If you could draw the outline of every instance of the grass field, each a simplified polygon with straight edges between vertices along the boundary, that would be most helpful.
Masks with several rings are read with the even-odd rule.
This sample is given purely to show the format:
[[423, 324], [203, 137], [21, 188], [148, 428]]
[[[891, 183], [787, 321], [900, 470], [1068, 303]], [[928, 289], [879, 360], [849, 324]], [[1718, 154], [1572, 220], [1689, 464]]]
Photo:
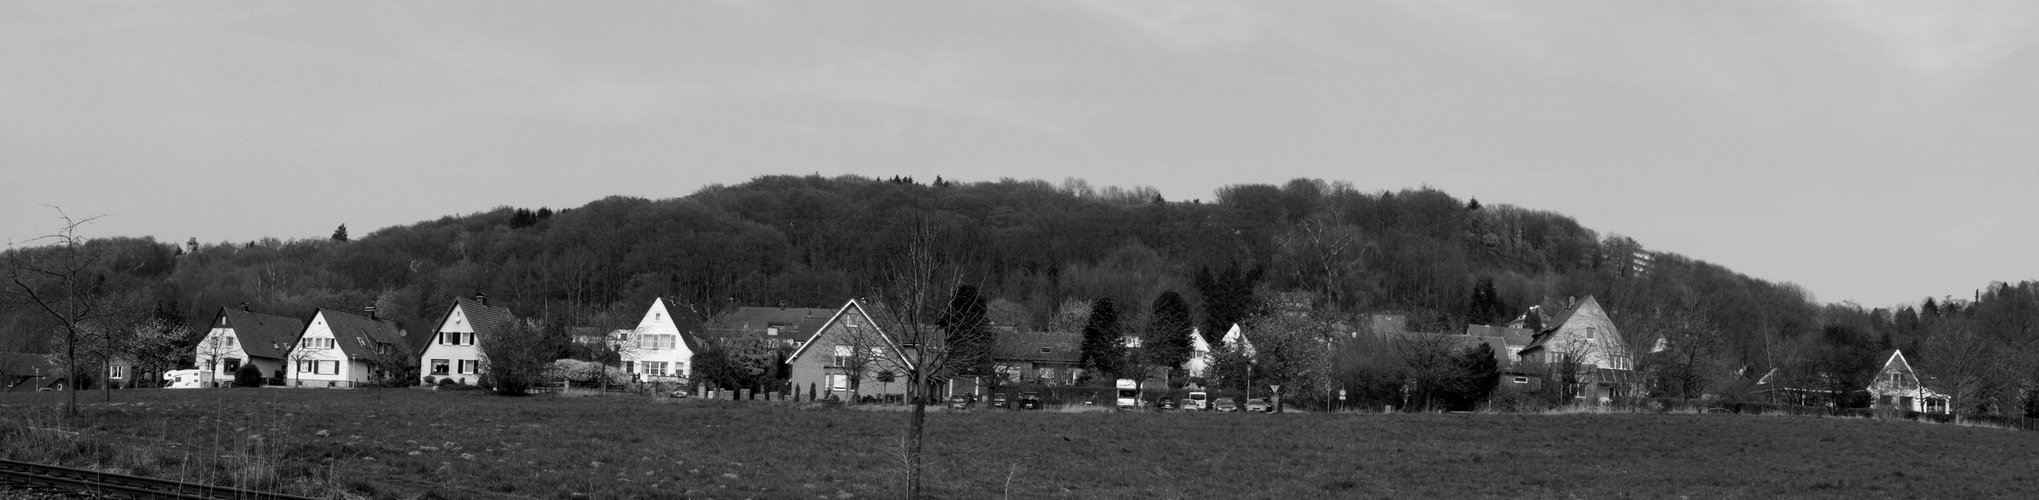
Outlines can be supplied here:
[[[1911, 422], [1801, 417], [1671, 414], [1144, 414], [930, 410], [931, 491], [941, 498], [1060, 497], [1143, 498], [1504, 497], [1770, 498], [1775, 497], [2023, 497], [2039, 491], [2039, 433]], [[60, 394], [0, 395], [0, 456], [331, 497], [410, 498], [886, 498], [897, 497], [903, 412], [795, 404], [601, 397], [500, 398], [472, 391], [239, 389], [216, 391], [117, 391], [111, 404], [88, 392], [82, 419], [56, 418]]]

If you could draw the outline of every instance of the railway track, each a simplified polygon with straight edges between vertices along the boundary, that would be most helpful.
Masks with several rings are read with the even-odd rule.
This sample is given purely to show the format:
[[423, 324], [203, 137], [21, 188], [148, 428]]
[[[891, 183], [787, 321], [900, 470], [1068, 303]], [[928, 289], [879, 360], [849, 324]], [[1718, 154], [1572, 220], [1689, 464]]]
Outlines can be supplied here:
[[0, 459], [0, 483], [59, 489], [96, 496], [141, 499], [313, 500], [305, 497], [144, 477]]

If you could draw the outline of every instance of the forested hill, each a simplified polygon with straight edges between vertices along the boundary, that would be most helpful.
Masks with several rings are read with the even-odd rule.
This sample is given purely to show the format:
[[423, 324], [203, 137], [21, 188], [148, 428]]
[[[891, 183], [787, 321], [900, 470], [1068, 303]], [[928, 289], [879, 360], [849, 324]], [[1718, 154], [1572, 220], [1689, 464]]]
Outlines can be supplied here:
[[[924, 182], [859, 177], [771, 176], [664, 200], [612, 197], [564, 210], [506, 208], [379, 230], [356, 238], [202, 244], [187, 254], [184, 244], [106, 237], [93, 242], [121, 261], [110, 283], [145, 292], [167, 314], [201, 324], [219, 307], [248, 303], [257, 310], [304, 317], [317, 307], [356, 309], [371, 304], [417, 331], [430, 328], [451, 298], [483, 292], [522, 315], [544, 315], [604, 326], [629, 326], [654, 295], [674, 296], [712, 311], [734, 305], [839, 306], [846, 298], [873, 295], [904, 235], [920, 220], [935, 227], [944, 254], [961, 261], [992, 303], [994, 319], [1045, 329], [1064, 301], [1110, 297], [1136, 325], [1159, 293], [1174, 289], [1189, 299], [1206, 331], [1248, 312], [1204, 298], [1312, 291], [1319, 309], [1341, 314], [1396, 312], [1408, 314], [1415, 328], [1438, 332], [1511, 319], [1530, 305], [1592, 294], [1631, 332], [1703, 318], [1746, 361], [1758, 361], [1764, 335], [1796, 336], [1812, 329], [1816, 308], [1802, 292], [1664, 252], [1649, 260], [1633, 240], [1597, 234], [1564, 215], [1460, 198], [1432, 189], [1366, 193], [1347, 184], [1301, 179], [1282, 184], [1225, 186], [1209, 200], [1167, 200], [1147, 189], [1093, 188], [1079, 181]], [[0, 349], [33, 350], [43, 346], [41, 320], [14, 306], [3, 324], [13, 340]]]

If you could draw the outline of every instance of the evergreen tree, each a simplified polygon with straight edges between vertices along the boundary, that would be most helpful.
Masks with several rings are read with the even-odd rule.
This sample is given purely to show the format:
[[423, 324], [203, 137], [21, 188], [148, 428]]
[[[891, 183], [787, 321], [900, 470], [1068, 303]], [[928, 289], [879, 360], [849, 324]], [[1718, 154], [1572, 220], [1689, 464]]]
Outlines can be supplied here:
[[1083, 330], [1080, 359], [1080, 363], [1088, 373], [1118, 374], [1118, 354], [1120, 348], [1119, 319], [1113, 302], [1109, 297], [1096, 299], [1093, 304], [1090, 317]]
[[1507, 309], [1495, 288], [1493, 277], [1481, 277], [1472, 290], [1468, 312], [1468, 319], [1471, 324], [1490, 324], [1505, 313]]
[[538, 218], [537, 214], [527, 209], [519, 208], [514, 211], [510, 220], [510, 228], [517, 229], [531, 226], [536, 224]]
[[1192, 333], [1193, 325], [1189, 308], [1185, 300], [1177, 292], [1170, 290], [1161, 294], [1153, 303], [1151, 321], [1143, 340], [1143, 346], [1148, 352], [1148, 360], [1154, 365], [1177, 369], [1188, 360], [1193, 348]]
[[1498, 385], [1500, 375], [1499, 364], [1491, 347], [1483, 342], [1462, 354], [1461, 364], [1466, 367], [1462, 380], [1458, 381], [1452, 406], [1457, 410], [1473, 410], [1479, 402], [1485, 401]]
[[345, 224], [341, 224], [333, 233], [331, 236], [331, 240], [337, 242], [345, 242], [349, 241], [349, 236]]
[[995, 343], [988, 326], [986, 303], [975, 285], [960, 285], [955, 291], [948, 309], [938, 321], [937, 326], [945, 332], [945, 337], [954, 352], [950, 357], [963, 364], [955, 368], [958, 376], [986, 376], [992, 374], [992, 349]]

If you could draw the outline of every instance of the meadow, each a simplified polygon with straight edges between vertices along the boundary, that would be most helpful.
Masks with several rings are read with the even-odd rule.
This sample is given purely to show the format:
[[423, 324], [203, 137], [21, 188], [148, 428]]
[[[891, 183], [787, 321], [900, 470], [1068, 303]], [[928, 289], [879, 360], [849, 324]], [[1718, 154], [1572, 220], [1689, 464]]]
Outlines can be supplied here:
[[[1990, 428], [1867, 419], [1703, 414], [1409, 414], [1341, 413], [1244, 414], [978, 410], [955, 412], [931, 409], [929, 487], [939, 498], [1178, 498], [1471, 497], [1552, 498], [1580, 496], [1745, 498], [1798, 497], [2013, 497], [2039, 491], [2030, 464], [2039, 463], [2039, 433]], [[405, 389], [349, 390], [117, 390], [109, 403], [98, 393], [83, 393], [82, 418], [60, 418], [61, 393], [0, 395], [0, 457], [335, 498], [896, 498], [903, 468], [898, 451], [906, 414], [897, 406], [844, 407], [812, 403], [679, 400], [624, 396], [503, 398], [481, 393]]]

